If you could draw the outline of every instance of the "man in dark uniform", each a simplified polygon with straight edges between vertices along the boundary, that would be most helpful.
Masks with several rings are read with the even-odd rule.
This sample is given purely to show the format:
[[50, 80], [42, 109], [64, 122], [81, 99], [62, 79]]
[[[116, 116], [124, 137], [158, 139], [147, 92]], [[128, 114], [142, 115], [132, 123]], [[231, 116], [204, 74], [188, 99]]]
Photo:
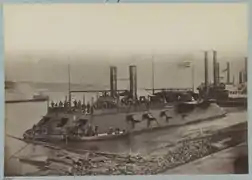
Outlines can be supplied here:
[[90, 113], [90, 109], [91, 107], [89, 102], [88, 101], [87, 108], [87, 113]]
[[61, 100], [59, 103], [59, 107], [63, 107], [63, 104]]
[[55, 104], [52, 100], [51, 105], [52, 109], [53, 108]]
[[77, 101], [75, 99], [74, 103], [74, 107], [77, 108]]
[[98, 126], [95, 126], [94, 133], [97, 137], [98, 134]]
[[120, 129], [118, 128], [115, 129], [115, 133], [116, 135], [120, 134]]
[[68, 104], [68, 102], [66, 101], [64, 101], [64, 107], [66, 108]]
[[94, 112], [94, 106], [92, 105], [90, 109], [90, 114], [93, 114]]
[[79, 99], [78, 104], [78, 108], [81, 108], [81, 101]]

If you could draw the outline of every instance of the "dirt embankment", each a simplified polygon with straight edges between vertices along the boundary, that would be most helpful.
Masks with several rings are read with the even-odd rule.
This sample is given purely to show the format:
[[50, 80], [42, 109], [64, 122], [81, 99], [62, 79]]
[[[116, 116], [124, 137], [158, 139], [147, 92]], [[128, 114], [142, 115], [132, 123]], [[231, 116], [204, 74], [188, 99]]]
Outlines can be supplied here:
[[88, 152], [84, 154], [79, 154], [67, 152], [58, 152], [51, 158], [49, 158], [49, 164], [45, 168], [51, 171], [52, 175], [56, 171], [60, 171], [62, 175], [68, 174], [75, 175], [143, 175], [159, 174], [167, 170], [203, 157], [241, 143], [247, 141], [247, 123], [242, 123], [217, 131], [211, 131], [210, 135], [189, 139], [182, 140], [174, 146], [165, 148], [157, 149], [148, 155], [130, 154], [131, 155], [108, 154], [103, 154]]

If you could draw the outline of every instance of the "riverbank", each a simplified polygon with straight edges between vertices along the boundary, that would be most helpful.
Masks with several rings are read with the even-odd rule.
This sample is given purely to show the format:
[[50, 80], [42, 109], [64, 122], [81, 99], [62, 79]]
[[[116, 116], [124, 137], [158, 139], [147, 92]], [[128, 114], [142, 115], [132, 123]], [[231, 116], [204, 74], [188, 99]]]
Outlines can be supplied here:
[[[137, 154], [129, 154], [97, 153], [90, 151], [86, 151], [81, 153], [71, 152], [73, 151], [60, 150], [56, 151], [47, 158], [47, 165], [39, 168], [41, 169], [45, 169], [55, 175], [55, 171], [60, 172], [60, 175], [133, 175], [147, 175], [164, 173], [167, 169], [171, 169], [220, 151], [247, 141], [247, 123], [241, 123], [217, 131], [207, 132], [210, 134], [199, 137], [183, 139], [171, 146], [158, 149], [147, 155]], [[80, 162], [79, 166], [77, 162]]]
[[248, 174], [248, 148], [247, 143], [243, 143], [238, 145], [218, 152], [197, 160], [173, 169], [170, 169], [163, 173], [164, 174]]
[[[175, 144], [178, 144], [178, 141], [185, 140], [188, 138], [193, 138], [211, 135], [214, 132], [240, 123], [247, 122], [247, 111], [237, 111], [230, 113], [228, 113], [226, 117], [208, 121], [204, 121], [194, 124], [189, 124], [184, 126], [148, 132], [132, 136], [130, 139], [121, 139], [110, 141], [89, 143], [88, 142], [68, 144], [68, 151], [78, 154], [84, 154], [90, 151], [95, 153], [98, 152], [105, 152], [105, 154], [130, 154], [140, 154], [142, 157], [155, 152], [160, 152], [163, 149], [167, 150]], [[7, 137], [6, 140], [7, 149], [5, 154], [7, 159], [5, 168], [5, 175], [11, 176], [30, 175], [28, 176], [48, 175], [58, 175], [62, 173], [52, 170], [38, 170], [37, 167], [19, 162], [17, 158], [8, 159], [13, 154], [20, 150], [19, 149], [24, 147], [25, 149], [15, 155], [23, 156], [35, 154], [40, 155], [50, 155], [54, 152], [66, 147], [60, 147], [54, 150], [49, 147], [38, 145], [27, 144], [21, 141]], [[17, 137], [22, 137], [22, 133], [27, 127], [32, 125], [37, 118], [35, 115], [31, 116], [30, 111], [34, 112], [38, 109], [41, 111], [42, 104], [33, 104], [37, 106], [31, 106], [27, 109], [28, 103], [22, 106], [18, 104], [14, 106], [18, 107], [15, 114], [11, 113], [10, 115], [18, 115], [19, 119], [26, 119], [19, 126], [19, 128], [15, 131], [16, 121], [12, 116], [9, 116], [8, 127], [13, 129], [7, 129], [6, 133], [13, 132], [13, 135]], [[44, 113], [40, 112], [38, 113], [42, 114]], [[157, 149], [161, 150], [157, 151]]]

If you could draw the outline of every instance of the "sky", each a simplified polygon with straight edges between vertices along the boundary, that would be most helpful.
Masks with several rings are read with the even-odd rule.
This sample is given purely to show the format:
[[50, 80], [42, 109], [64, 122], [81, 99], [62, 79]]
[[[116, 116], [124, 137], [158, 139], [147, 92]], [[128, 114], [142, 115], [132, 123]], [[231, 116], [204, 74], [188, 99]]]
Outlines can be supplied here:
[[[114, 64], [121, 66], [122, 76], [127, 76], [128, 69], [121, 64], [139, 64], [138, 72], [143, 74], [141, 79], [147, 85], [150, 80], [151, 61], [152, 57], [160, 63], [155, 66], [158, 77], [166, 76], [169, 84], [175, 84], [174, 77], [181, 77], [177, 70], [170, 65], [172, 61], [194, 59], [197, 67], [195, 73], [198, 78], [197, 82], [202, 81], [199, 77], [204, 74], [202, 70], [203, 62], [203, 50], [218, 50], [218, 61], [238, 61], [233, 66], [235, 73], [244, 67], [242, 61], [247, 54], [248, 26], [247, 4], [241, 4], [169, 4], [165, 4], [46, 4], [23, 5], [4, 4], [4, 41], [5, 57], [6, 77], [17, 80], [44, 81], [49, 82], [66, 81], [66, 61], [70, 61], [73, 71], [72, 77], [75, 82], [82, 82], [84, 76], [91, 81], [104, 81], [104, 77], [108, 75], [108, 66]], [[190, 73], [183, 78], [188, 83], [187, 77]]]

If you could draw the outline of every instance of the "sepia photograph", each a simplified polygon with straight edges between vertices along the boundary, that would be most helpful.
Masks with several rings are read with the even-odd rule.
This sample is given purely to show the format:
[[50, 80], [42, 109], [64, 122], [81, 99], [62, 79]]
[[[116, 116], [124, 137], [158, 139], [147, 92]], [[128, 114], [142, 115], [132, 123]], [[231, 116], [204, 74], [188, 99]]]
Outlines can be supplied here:
[[111, 175], [159, 175], [182, 174], [248, 174], [247, 113], [248, 10], [246, 3], [199, 3], [125, 4], [121, 3], [107, 4], [73, 4], [3, 4], [5, 92], [5, 133], [4, 172], [5, 176], [76, 176]]

